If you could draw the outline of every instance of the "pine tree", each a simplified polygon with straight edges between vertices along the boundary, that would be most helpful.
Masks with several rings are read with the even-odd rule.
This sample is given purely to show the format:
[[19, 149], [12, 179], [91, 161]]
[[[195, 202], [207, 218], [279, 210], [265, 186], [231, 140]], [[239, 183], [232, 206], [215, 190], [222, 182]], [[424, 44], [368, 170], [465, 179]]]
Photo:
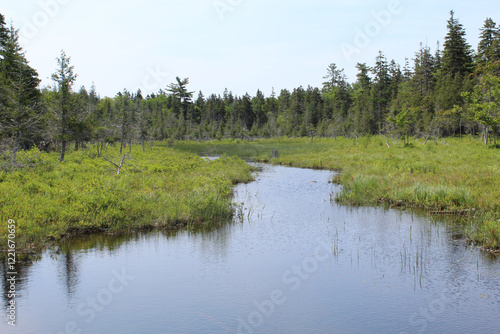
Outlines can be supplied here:
[[424, 47], [421, 43], [420, 50], [415, 54], [414, 65], [414, 73], [411, 81], [413, 86], [421, 97], [431, 94], [434, 89], [435, 84], [435, 80], [436, 62], [435, 57], [432, 55], [429, 47]]
[[369, 69], [367, 65], [358, 63], [355, 67], [358, 69], [357, 80], [353, 87], [354, 92], [353, 95], [353, 103], [350, 111], [354, 124], [354, 132], [361, 134], [372, 134], [375, 127], [373, 109], [373, 101], [371, 93], [372, 87], [372, 82], [369, 76]]
[[264, 110], [265, 98], [264, 94], [259, 90], [258, 90], [255, 97], [251, 99], [253, 112], [253, 115], [255, 115], [255, 124], [259, 127], [264, 125], [267, 121], [267, 116]]
[[347, 78], [344, 72], [344, 69], [339, 69], [335, 63], [331, 63], [327, 68], [327, 75], [322, 78], [328, 80], [323, 83], [323, 89], [324, 91], [328, 91], [334, 88], [339, 87], [346, 85], [347, 79]]
[[133, 106], [132, 95], [126, 89], [122, 92], [119, 92], [116, 97], [118, 111], [121, 113], [120, 128], [120, 156], [123, 152], [123, 150], [126, 146], [127, 139], [131, 138], [131, 133], [132, 119], [131, 121]]
[[173, 96], [177, 98], [179, 103], [181, 104], [184, 115], [186, 115], [188, 110], [188, 105], [191, 104], [194, 92], [188, 91], [187, 86], [189, 83], [189, 78], [181, 79], [178, 77], [176, 77], [176, 83], [169, 84], [167, 88], [168, 92], [172, 93]]
[[328, 112], [335, 118], [345, 118], [351, 103], [351, 89], [343, 69], [338, 69], [335, 63], [331, 63], [327, 69], [327, 75], [322, 78], [327, 79], [323, 84], [323, 91], [322, 89], [323, 96], [328, 102], [330, 111]]
[[400, 84], [404, 81], [404, 76], [401, 70], [400, 65], [395, 62], [395, 60], [391, 60], [391, 62], [389, 65], [390, 85], [391, 99], [393, 99], [397, 98]]
[[500, 60], [500, 30], [495, 23], [491, 18], [487, 18], [481, 31], [480, 40], [478, 47], [478, 51], [477, 58], [479, 63], [484, 64], [495, 61]]
[[70, 135], [69, 123], [72, 111], [71, 107], [72, 87], [78, 76], [74, 73], [74, 66], [70, 65], [71, 57], [68, 57], [62, 49], [60, 57], [57, 60], [58, 66], [52, 76], [52, 80], [56, 82], [58, 95], [58, 105], [55, 109], [59, 117], [59, 137], [62, 144], [60, 162], [64, 160], [67, 142], [71, 136]]
[[39, 83], [38, 74], [34, 69], [29, 66], [22, 49], [19, 44], [18, 31], [11, 26], [9, 30], [0, 29], [2, 49], [0, 51], [0, 104], [1, 136], [10, 138], [12, 142], [12, 149], [13, 153], [12, 164], [16, 165], [16, 155], [18, 150], [22, 147], [28, 148], [30, 146], [39, 141], [41, 121], [41, 109], [39, 105], [40, 95], [38, 88]]
[[372, 129], [372, 133], [376, 133], [380, 130], [388, 112], [388, 108], [391, 100], [391, 79], [387, 59], [383, 54], [381, 50], [376, 59], [376, 63], [371, 72], [374, 74], [372, 89], [373, 109], [374, 113], [373, 118], [374, 123]]
[[445, 38], [444, 48], [442, 62], [443, 70], [444, 74], [448, 74], [452, 76], [458, 75], [465, 76], [471, 73], [473, 69], [472, 47], [467, 42], [465, 36], [466, 34], [464, 28], [454, 16], [454, 11], [450, 12], [451, 17], [448, 21], [448, 32]]

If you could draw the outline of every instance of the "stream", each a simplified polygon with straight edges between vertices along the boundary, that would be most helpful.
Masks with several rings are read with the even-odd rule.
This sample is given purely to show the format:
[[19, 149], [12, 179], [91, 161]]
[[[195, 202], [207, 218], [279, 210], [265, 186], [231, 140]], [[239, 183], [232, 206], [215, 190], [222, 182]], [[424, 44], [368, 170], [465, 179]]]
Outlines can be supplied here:
[[[8, 326], [7, 311], [3, 312], [0, 323], [0, 333], [36, 334], [87, 333], [412, 333], [494, 333], [500, 331], [500, 259], [470, 246], [458, 236], [453, 223], [445, 218], [378, 207], [356, 207], [341, 205], [331, 201], [340, 186], [329, 183], [335, 172], [256, 164], [259, 170], [253, 183], [236, 185], [233, 200], [238, 207], [234, 220], [216, 226], [170, 232], [160, 231], [127, 235], [98, 235], [81, 238], [64, 247], [45, 251], [36, 260], [18, 266], [16, 327]], [[3, 310], [7, 309], [7, 267], [5, 262], [1, 263]]]

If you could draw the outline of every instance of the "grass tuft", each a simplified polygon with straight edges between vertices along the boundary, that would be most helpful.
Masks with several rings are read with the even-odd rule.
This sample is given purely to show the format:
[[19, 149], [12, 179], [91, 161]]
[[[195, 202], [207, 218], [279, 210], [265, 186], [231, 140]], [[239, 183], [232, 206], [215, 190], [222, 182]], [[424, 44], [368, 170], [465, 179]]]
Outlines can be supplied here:
[[98, 157], [94, 148], [68, 153], [63, 163], [59, 163], [57, 153], [37, 153], [34, 157], [25, 152], [33, 165], [20, 170], [0, 172], [0, 222], [0, 248], [5, 250], [7, 243], [7, 222], [10, 218], [16, 221], [16, 243], [19, 250], [37, 248], [48, 242], [60, 240], [79, 234], [100, 231], [115, 231], [155, 227], [172, 228], [177, 226], [220, 221], [230, 218], [233, 212], [230, 196], [234, 183], [251, 181], [251, 168], [243, 160], [226, 156], [214, 161], [208, 161], [192, 154], [159, 147], [152, 148], [144, 153], [137, 148], [133, 149], [133, 154], [125, 159], [119, 176], [115, 164], [119, 164], [121, 159], [116, 148], [109, 148], [103, 157]]
[[[248, 141], [237, 141], [229, 140], [205, 142], [177, 142], [174, 148], [201, 154], [220, 154], [225, 153], [248, 159], [271, 162], [288, 166], [336, 170], [342, 172], [332, 181], [343, 186], [342, 190], [335, 199], [340, 202], [358, 205], [373, 205], [382, 203], [388, 205], [421, 208], [435, 213], [452, 214], [463, 214], [468, 213], [475, 216], [474, 227], [466, 234], [471, 239], [490, 249], [500, 249], [499, 245], [492, 230], [499, 231], [498, 220], [500, 216], [500, 151], [486, 146], [478, 139], [471, 141], [467, 139], [451, 138], [437, 141], [412, 140], [409, 145], [377, 135], [358, 139], [335, 138], [315, 138], [312, 144], [310, 138], [289, 138]], [[279, 159], [272, 159], [272, 150], [279, 150]]]

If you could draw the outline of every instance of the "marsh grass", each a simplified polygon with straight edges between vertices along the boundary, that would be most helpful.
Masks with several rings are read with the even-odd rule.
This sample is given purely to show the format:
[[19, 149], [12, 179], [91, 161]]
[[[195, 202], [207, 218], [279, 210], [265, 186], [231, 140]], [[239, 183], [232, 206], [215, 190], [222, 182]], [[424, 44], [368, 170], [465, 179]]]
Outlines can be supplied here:
[[[175, 149], [202, 154], [226, 154], [289, 166], [335, 170], [342, 172], [332, 181], [343, 186], [341, 191], [336, 195], [335, 200], [342, 203], [360, 205], [383, 205], [422, 209], [436, 213], [468, 215], [472, 222], [465, 232], [469, 239], [491, 249], [500, 249], [500, 244], [497, 240], [500, 236], [500, 150], [494, 146], [487, 147], [479, 140], [449, 138], [431, 141], [424, 144], [424, 140], [412, 140], [409, 145], [380, 136], [371, 136], [357, 139], [335, 138], [315, 138], [312, 144], [309, 138], [298, 138], [266, 139], [251, 141], [229, 140], [205, 142], [179, 142], [174, 145]], [[273, 149], [279, 150], [280, 158], [272, 159]]]
[[218, 160], [208, 161], [195, 155], [161, 147], [154, 147], [144, 153], [136, 147], [126, 159], [119, 175], [115, 164], [121, 161], [117, 148], [106, 149], [104, 157], [98, 157], [91, 147], [68, 155], [63, 163], [58, 163], [57, 154], [36, 153], [38, 161], [33, 161], [32, 167], [2, 172], [0, 176], [0, 222], [0, 248], [5, 249], [7, 221], [14, 218], [17, 225], [16, 238], [18, 249], [38, 248], [48, 242], [57, 241], [77, 235], [93, 232], [134, 230], [154, 227], [167, 228], [208, 223], [232, 218], [234, 210], [230, 197], [234, 183], [251, 181], [251, 167], [240, 159], [224, 156]]

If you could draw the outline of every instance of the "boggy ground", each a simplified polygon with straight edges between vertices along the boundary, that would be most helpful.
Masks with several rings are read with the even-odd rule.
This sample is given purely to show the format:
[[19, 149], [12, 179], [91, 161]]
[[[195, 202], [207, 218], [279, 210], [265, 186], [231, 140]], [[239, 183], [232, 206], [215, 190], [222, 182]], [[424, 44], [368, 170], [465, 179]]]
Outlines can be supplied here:
[[[340, 174], [331, 181], [343, 185], [342, 190], [335, 199], [340, 202], [355, 205], [385, 205], [424, 209], [433, 214], [462, 215], [466, 220], [463, 226], [463, 234], [470, 240], [490, 250], [500, 250], [500, 149], [496, 146], [486, 146], [477, 138], [447, 138], [431, 140], [424, 144], [424, 139], [414, 140], [408, 145], [380, 136], [355, 139], [337, 138], [316, 138], [311, 142], [311, 138], [281, 139], [267, 139], [251, 141], [231, 140], [200, 142], [176, 142], [175, 149], [202, 154], [224, 154], [234, 155], [244, 158], [298, 167], [338, 170]], [[272, 159], [272, 150], [278, 150], [280, 155], [278, 159]]]
[[[251, 169], [242, 159], [226, 157], [213, 161], [208, 161], [196, 155], [162, 147], [147, 148], [145, 153], [138, 145], [129, 152], [129, 146], [120, 156], [118, 148], [107, 148], [99, 155], [96, 145], [67, 155], [61, 164], [57, 153], [43, 153], [36, 149], [19, 153], [17, 161], [25, 167], [0, 171], [0, 249], [7, 249], [9, 220], [15, 221], [15, 239], [17, 252], [25, 252], [81, 234], [106, 231], [110, 232], [145, 229], [156, 227], [169, 229], [181, 226], [218, 222], [231, 218], [234, 210], [230, 196], [233, 184], [252, 180]], [[125, 155], [119, 176], [117, 170]], [[4, 166], [8, 163], [10, 157], [5, 157]]]

